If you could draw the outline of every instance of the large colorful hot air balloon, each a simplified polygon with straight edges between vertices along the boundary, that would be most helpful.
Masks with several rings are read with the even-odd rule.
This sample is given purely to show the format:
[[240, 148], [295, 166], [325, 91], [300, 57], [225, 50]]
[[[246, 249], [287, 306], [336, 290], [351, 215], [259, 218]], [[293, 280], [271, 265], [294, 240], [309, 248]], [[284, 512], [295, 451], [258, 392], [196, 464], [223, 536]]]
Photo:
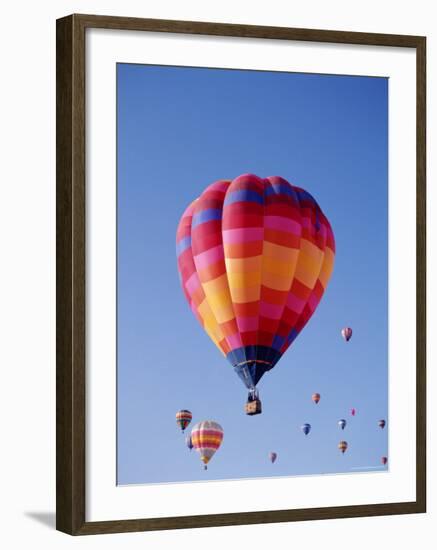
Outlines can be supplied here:
[[378, 421], [378, 425], [382, 430], [385, 427], [386, 423], [387, 422], [383, 419], [382, 419]]
[[384, 465], [386, 465], [388, 461], [387, 457], [386, 456], [382, 456], [384, 457], [381, 457], [381, 463]]
[[339, 427], [340, 427], [343, 431], [347, 423], [345, 419], [340, 419], [338, 422]]
[[301, 426], [301, 429], [305, 435], [308, 435], [311, 430], [311, 425], [308, 423], [306, 423]]
[[179, 425], [182, 431], [183, 433], [185, 429], [188, 425], [189, 425], [192, 419], [192, 413], [188, 410], [181, 410], [176, 413], [176, 419], [177, 425]]
[[275, 452], [270, 452], [269, 454], [269, 458], [272, 463], [274, 463], [276, 461], [277, 457], [277, 453]]
[[347, 342], [351, 339], [352, 335], [352, 328], [348, 327], [346, 327], [341, 330], [342, 337], [345, 339], [346, 343]]
[[222, 427], [217, 422], [208, 420], [197, 423], [192, 429], [191, 434], [191, 439], [194, 449], [198, 452], [206, 470], [208, 463], [220, 446], [223, 439], [223, 435], [224, 433]]
[[[231, 364], [247, 388], [252, 399], [257, 401], [256, 385], [265, 373], [273, 368], [304, 327], [316, 309], [327, 286], [333, 267], [335, 251], [334, 236], [329, 222], [312, 196], [306, 191], [277, 176], [264, 179], [246, 173], [233, 180], [220, 180], [210, 185], [185, 211], [178, 226], [176, 240], [179, 272], [184, 293], [192, 311], [212, 340]], [[254, 407], [251, 414], [256, 414], [261, 409]]]
[[185, 439], [186, 445], [189, 448], [190, 452], [193, 448], [192, 440], [190, 435], [187, 435]]
[[348, 447], [348, 443], [345, 441], [340, 441], [338, 445], [339, 450], [344, 454]]
[[312, 401], [316, 404], [318, 404], [320, 400], [320, 396], [321, 397], [319, 393], [314, 393], [312, 396]]

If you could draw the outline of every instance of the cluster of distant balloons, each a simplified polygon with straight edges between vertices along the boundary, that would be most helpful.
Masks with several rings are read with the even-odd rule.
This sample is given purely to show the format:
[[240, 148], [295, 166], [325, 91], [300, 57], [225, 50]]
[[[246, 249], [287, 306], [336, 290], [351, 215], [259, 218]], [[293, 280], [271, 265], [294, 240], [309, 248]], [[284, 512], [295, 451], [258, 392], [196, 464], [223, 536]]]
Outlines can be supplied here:
[[[348, 442], [344, 440], [341, 440], [338, 445], [338, 449], [344, 454], [348, 447]], [[308, 423], [304, 423], [301, 427], [302, 432], [307, 436], [311, 430], [311, 425]], [[312, 396], [312, 400], [317, 406], [322, 396], [318, 393], [314, 393]], [[344, 430], [347, 424], [346, 419], [340, 419], [337, 423], [341, 430]], [[378, 426], [382, 429], [384, 429], [386, 422], [383, 418], [378, 421]], [[270, 453], [270, 458], [273, 464], [277, 457], [277, 453]], [[387, 464], [388, 458], [384, 456], [380, 458], [383, 465]], [[351, 408], [350, 412], [351, 416], [355, 416], [357, 412], [355, 408]]]
[[[351, 338], [353, 332], [351, 327], [346, 327], [341, 330], [341, 335], [347, 343]], [[342, 439], [338, 444], [338, 448], [343, 455], [348, 448], [348, 442]], [[308, 423], [304, 423], [301, 427], [302, 432], [307, 436], [311, 430], [311, 425]], [[343, 418], [338, 421], [338, 425], [342, 431], [344, 430], [347, 424], [347, 420]], [[314, 393], [312, 396], [312, 400], [316, 405], [320, 402], [321, 396], [319, 393]], [[383, 430], [387, 422], [384, 419], [378, 420], [378, 426]], [[388, 461], [386, 456], [381, 456], [381, 464], [386, 465]], [[350, 410], [351, 416], [355, 416], [357, 412], [353, 406]], [[273, 460], [271, 452], [270, 457], [272, 463], [276, 460], [277, 454], [273, 452], [274, 458]]]
[[[187, 447], [191, 450], [194, 448], [199, 454], [200, 458], [204, 465], [204, 469], [207, 469], [207, 464], [220, 446], [223, 439], [224, 431], [220, 424], [211, 420], [205, 420], [194, 425], [191, 431], [191, 434], [186, 436], [185, 441]], [[182, 409], [176, 413], [176, 422], [183, 433], [191, 422], [192, 418], [192, 413], [186, 409]], [[342, 329], [341, 334], [347, 343], [352, 336], [352, 330], [349, 326]], [[338, 444], [338, 448], [343, 455], [348, 448], [348, 442], [342, 439]], [[300, 428], [306, 437], [311, 432], [311, 424], [305, 422]], [[277, 452], [271, 451], [268, 456], [272, 465], [277, 460], [278, 456]], [[317, 405], [321, 399], [320, 393], [312, 393], [312, 402]], [[347, 425], [347, 420], [343, 418], [338, 420], [338, 425], [341, 430], [345, 429]], [[386, 425], [385, 419], [380, 419], [377, 423], [380, 429], [384, 429]], [[388, 461], [387, 456], [381, 456], [381, 463], [385, 466]], [[357, 412], [353, 406], [350, 410], [351, 416], [355, 416]]]

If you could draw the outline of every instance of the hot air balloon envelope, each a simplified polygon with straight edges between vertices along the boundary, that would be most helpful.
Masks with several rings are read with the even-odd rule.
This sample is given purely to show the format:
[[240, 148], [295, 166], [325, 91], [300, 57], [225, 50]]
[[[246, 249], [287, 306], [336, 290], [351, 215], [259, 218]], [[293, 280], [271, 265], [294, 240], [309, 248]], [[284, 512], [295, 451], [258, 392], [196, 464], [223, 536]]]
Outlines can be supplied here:
[[223, 439], [223, 428], [216, 422], [211, 420], [208, 420], [197, 423], [192, 429], [191, 434], [191, 439], [193, 447], [199, 454], [206, 470], [208, 463], [220, 446]]
[[345, 339], [346, 343], [347, 342], [351, 339], [352, 335], [352, 328], [348, 327], [346, 327], [341, 330], [342, 337]]
[[312, 401], [316, 404], [318, 404], [320, 400], [321, 397], [319, 393], [314, 393], [312, 396]]
[[306, 423], [301, 426], [301, 429], [305, 435], [308, 435], [311, 430], [311, 425], [307, 423]]
[[386, 465], [388, 461], [387, 457], [383, 456], [381, 459], [382, 464], [385, 465]]
[[190, 423], [192, 419], [192, 413], [188, 410], [183, 409], [185, 410], [181, 410], [176, 413], [176, 419], [177, 425], [181, 427], [182, 433], [185, 429]]
[[340, 419], [338, 422], [339, 427], [340, 427], [343, 431], [347, 423], [345, 419]]
[[345, 441], [340, 441], [338, 445], [339, 450], [344, 454], [348, 447], [348, 443]]
[[176, 238], [177, 260], [182, 287], [191, 310], [214, 343], [228, 360], [246, 387], [252, 391], [263, 375], [273, 368], [310, 319], [325, 292], [333, 267], [335, 251], [334, 236], [329, 222], [312, 196], [306, 191], [277, 176], [262, 179], [252, 174], [245, 174], [233, 180], [220, 180], [210, 185], [185, 211], [178, 226]]
[[378, 421], [378, 425], [382, 430], [385, 427], [386, 423], [387, 422], [383, 419], [382, 419]]
[[355, 416], [356, 414], [356, 409], [354, 408], [352, 408], [351, 411], [350, 410], [352, 416]]
[[270, 452], [269, 454], [269, 458], [272, 463], [274, 463], [276, 461], [277, 457], [277, 453], [275, 452]]

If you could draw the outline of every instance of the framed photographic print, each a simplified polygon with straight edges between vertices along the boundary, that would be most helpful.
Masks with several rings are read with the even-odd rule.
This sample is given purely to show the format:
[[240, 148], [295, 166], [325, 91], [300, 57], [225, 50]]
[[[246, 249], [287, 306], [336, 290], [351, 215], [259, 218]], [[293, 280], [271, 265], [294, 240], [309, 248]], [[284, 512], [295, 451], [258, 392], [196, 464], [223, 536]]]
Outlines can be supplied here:
[[72, 15], [57, 21], [57, 529], [73, 535], [412, 513], [426, 511], [425, 244], [426, 199], [425, 96], [425, 37], [83, 15]]

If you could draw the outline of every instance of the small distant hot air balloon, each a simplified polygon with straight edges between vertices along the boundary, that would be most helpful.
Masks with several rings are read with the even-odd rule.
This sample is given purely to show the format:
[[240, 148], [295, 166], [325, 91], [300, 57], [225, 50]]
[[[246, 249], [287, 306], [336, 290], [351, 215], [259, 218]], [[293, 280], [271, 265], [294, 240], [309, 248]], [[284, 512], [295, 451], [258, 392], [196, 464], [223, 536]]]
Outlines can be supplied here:
[[191, 441], [191, 436], [189, 435], [187, 435], [185, 441], [186, 441], [186, 445], [189, 449], [191, 451], [193, 447], [192, 440]]
[[341, 334], [347, 343], [348, 342], [352, 336], [352, 330], [350, 327], [346, 327], [341, 330]]
[[224, 430], [217, 422], [211, 420], [207, 420], [198, 423], [192, 428], [191, 435], [191, 439], [193, 447], [198, 452], [206, 470], [208, 463], [220, 446], [223, 439]]
[[318, 404], [320, 400], [321, 397], [319, 393], [314, 393], [312, 396], [312, 401], [316, 404]]
[[340, 419], [338, 422], [339, 427], [340, 427], [343, 431], [347, 423], [345, 419]]
[[387, 457], [386, 456], [382, 456], [384, 457], [381, 457], [381, 463], [384, 465], [386, 465], [388, 461]]
[[382, 419], [378, 421], [378, 425], [382, 430], [385, 427], [386, 423], [387, 422], [383, 419]]
[[275, 452], [270, 452], [269, 454], [269, 458], [272, 464], [273, 463], [276, 461], [277, 457], [277, 453]]
[[345, 441], [340, 441], [338, 445], [339, 450], [344, 454], [348, 447], [348, 443]]
[[306, 423], [301, 426], [301, 429], [305, 435], [308, 435], [311, 430], [311, 425], [308, 423]]
[[183, 409], [183, 410], [178, 411], [176, 414], [176, 421], [177, 425], [181, 428], [182, 432], [184, 432], [185, 428], [189, 425], [192, 419], [192, 413], [188, 410]]
[[355, 416], [356, 414], [356, 409], [354, 408], [352, 408], [350, 412], [352, 416]]

